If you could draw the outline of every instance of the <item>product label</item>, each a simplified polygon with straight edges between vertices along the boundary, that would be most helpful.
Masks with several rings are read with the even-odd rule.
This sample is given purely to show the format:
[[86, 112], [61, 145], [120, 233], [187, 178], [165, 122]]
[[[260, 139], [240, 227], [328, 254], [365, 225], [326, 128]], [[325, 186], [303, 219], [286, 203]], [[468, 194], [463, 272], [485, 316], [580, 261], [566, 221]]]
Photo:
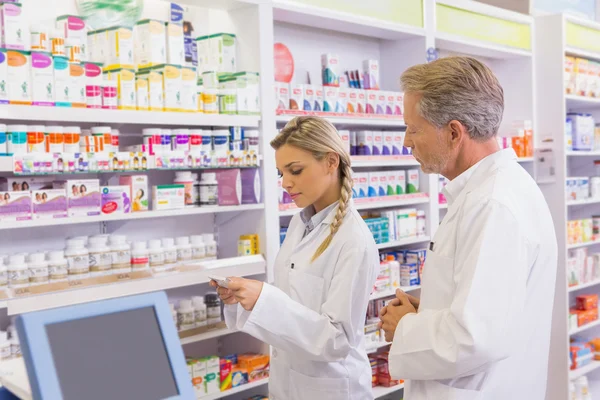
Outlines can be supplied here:
[[201, 205], [217, 205], [218, 201], [218, 185], [214, 184], [215, 185], [200, 185], [200, 199]]
[[149, 266], [149, 257], [147, 256], [139, 256], [137, 257], [132, 257], [131, 261], [131, 265], [133, 270], [147, 269]]
[[67, 265], [51, 265], [49, 266], [49, 270], [50, 280], [52, 281], [63, 280], [67, 278], [68, 274], [68, 272]]
[[77, 256], [72, 256], [66, 257], [69, 274], [74, 275], [72, 274], [84, 273], [89, 271], [89, 255], [79, 255]]
[[92, 272], [101, 272], [110, 270], [112, 264], [111, 253], [107, 252], [101, 253], [90, 253], [89, 258], [89, 270]]
[[162, 252], [159, 252], [155, 253], [150, 253], [149, 257], [149, 261], [150, 267], [159, 267], [164, 265], [165, 261], [164, 253]]
[[44, 132], [27, 132], [27, 142], [28, 152], [32, 153], [36, 152], [45, 153], [45, 139]]
[[176, 250], [166, 250], [164, 253], [165, 259], [165, 263], [168, 264], [176, 264], [178, 259], [178, 254]]
[[214, 319], [218, 318], [220, 322], [221, 316], [221, 310], [220, 306], [211, 306], [207, 308], [207, 315], [209, 320], [214, 318]]
[[201, 259], [205, 257], [206, 255], [206, 251], [205, 247], [193, 247], [192, 250], [192, 258], [195, 259]]
[[10, 271], [8, 273], [9, 285], [12, 286], [26, 284], [29, 282], [29, 270], [25, 269], [24, 270], [20, 270]]
[[8, 272], [6, 271], [0, 271], [0, 286], [6, 286], [8, 283]]
[[29, 269], [30, 275], [30, 281], [34, 283], [43, 283], [48, 281], [49, 277], [49, 271], [48, 267], [38, 267], [36, 268], [31, 268]]
[[111, 252], [111, 259], [112, 269], [128, 268], [132, 267], [131, 266], [131, 254], [130, 250], [119, 250]]
[[178, 249], [177, 252], [177, 260], [180, 261], [187, 261], [191, 259], [192, 257], [192, 250], [191, 248], [188, 248], [184, 249]]

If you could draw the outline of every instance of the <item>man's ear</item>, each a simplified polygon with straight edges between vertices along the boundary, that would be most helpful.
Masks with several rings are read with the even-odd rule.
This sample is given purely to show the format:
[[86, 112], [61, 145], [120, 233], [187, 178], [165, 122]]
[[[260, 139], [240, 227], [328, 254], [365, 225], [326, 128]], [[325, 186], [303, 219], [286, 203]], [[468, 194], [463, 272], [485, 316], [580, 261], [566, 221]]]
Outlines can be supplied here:
[[448, 128], [450, 131], [450, 143], [454, 148], [461, 143], [470, 136], [463, 124], [457, 120], [453, 120], [448, 123]]

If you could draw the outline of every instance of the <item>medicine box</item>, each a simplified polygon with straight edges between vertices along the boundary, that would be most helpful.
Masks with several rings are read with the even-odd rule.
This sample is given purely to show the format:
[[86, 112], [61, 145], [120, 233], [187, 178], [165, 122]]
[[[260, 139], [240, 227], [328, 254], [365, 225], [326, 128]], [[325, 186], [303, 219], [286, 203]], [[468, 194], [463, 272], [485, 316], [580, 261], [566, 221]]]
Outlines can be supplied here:
[[396, 175], [396, 195], [402, 195], [407, 193], [406, 186], [406, 171], [404, 170], [396, 170], [398, 171], [393, 171]]
[[313, 110], [315, 98], [315, 89], [314, 85], [306, 84], [301, 86], [303, 86], [303, 110], [306, 111], [315, 111]]
[[572, 132], [573, 150], [577, 151], [586, 150], [592, 150], [593, 146], [594, 130], [594, 120], [590, 114], [574, 114], [568, 114], [568, 116], [572, 122]]
[[54, 74], [53, 61], [50, 53], [40, 52], [32, 52], [31, 57], [32, 94], [32, 105], [50, 106], [54, 106], [55, 99], [54, 94]]
[[379, 176], [378, 179], [378, 187], [377, 196], [381, 197], [386, 196], [387, 192], [387, 184], [388, 172], [384, 171], [381, 171], [377, 172]]
[[148, 106], [150, 111], [164, 111], [164, 100], [163, 77], [163, 72], [156, 69], [146, 69], [137, 72], [136, 79], [142, 79], [147, 81], [148, 85]]
[[384, 155], [391, 155], [393, 154], [394, 146], [394, 138], [395, 132], [387, 131], [383, 131], [385, 132], [381, 132], [382, 136], [382, 150], [381, 154]]
[[323, 107], [323, 112], [339, 112], [337, 108], [338, 104], [338, 100], [339, 88], [335, 87], [324, 87], [323, 90], [324, 94]]
[[259, 78], [259, 74], [255, 72], [238, 72], [231, 75], [236, 78], [237, 86], [237, 102], [238, 114], [245, 114], [256, 115], [260, 114], [260, 101]]
[[379, 65], [378, 60], [364, 60], [363, 63], [364, 85], [365, 89], [379, 90]]
[[32, 101], [31, 80], [30, 66], [31, 52], [19, 50], [8, 50], [7, 53], [7, 76], [9, 100], [11, 104], [19, 104], [30, 105]]
[[388, 91], [387, 93], [386, 91], [385, 113], [387, 115], [392, 115], [394, 114], [395, 100], [396, 97], [394, 92], [392, 92]]
[[387, 184], [386, 195], [390, 196], [398, 194], [397, 193], [397, 185], [398, 175], [397, 171], [388, 171], [387, 173], [386, 171], [387, 177]]
[[241, 180], [242, 184], [241, 203], [244, 204], [256, 204], [260, 203], [261, 199], [261, 183], [259, 170], [255, 168], [241, 170]]
[[136, 79], [135, 83], [136, 91], [136, 109], [139, 110], [148, 111], [149, 107], [149, 89], [147, 76], [136, 74]]
[[352, 88], [348, 89], [347, 110], [348, 113], [359, 113], [358, 104], [359, 98], [358, 100], [359, 89], [355, 89]]
[[72, 15], [61, 15], [56, 18], [56, 27], [63, 35], [66, 41], [70, 41], [81, 46], [83, 60], [87, 60], [86, 56], [87, 52], [85, 46], [87, 39], [87, 28], [84, 19], [78, 16]]
[[177, 23], [169, 22], [165, 23], [166, 43], [166, 63], [183, 66], [185, 62], [185, 55], [183, 33], [183, 26]]
[[323, 89], [321, 86], [317, 86], [315, 90], [315, 97], [314, 102], [313, 111], [324, 111], [324, 94]]
[[357, 91], [357, 96], [358, 98], [357, 103], [357, 107], [358, 113], [367, 113], [367, 94], [365, 90], [360, 89], [356, 89]]
[[393, 114], [395, 115], [402, 116], [403, 114], [403, 101], [404, 93], [398, 92], [397, 92], [393, 95], [395, 96], [394, 105], [394, 109]]
[[66, 192], [68, 203], [69, 217], [90, 216], [100, 215], [101, 200], [99, 180], [94, 179], [75, 180], [57, 181], [53, 183], [53, 189], [64, 189]]
[[181, 67], [176, 65], [164, 65], [152, 68], [161, 72], [163, 90], [164, 108], [165, 111], [181, 111], [182, 109], [181, 94], [182, 86]]
[[338, 90], [338, 97], [337, 101], [336, 112], [345, 113], [349, 112], [348, 111], [348, 99], [349, 89], [347, 88], [341, 88], [341, 86]]
[[18, 191], [45, 190], [53, 188], [53, 177], [27, 177], [5, 178], [0, 178], [0, 191]]
[[21, 50], [25, 50], [27, 41], [26, 40], [26, 36], [29, 31], [25, 24], [25, 19], [22, 13], [22, 5], [18, 3], [8, 3], [0, 3], [0, 18], [1, 40], [1, 47], [5, 49]]
[[220, 361], [219, 357], [215, 356], [209, 356], [204, 359], [206, 363], [205, 388], [205, 394], [209, 395], [221, 392], [220, 391]]
[[277, 110], [285, 110], [289, 109], [290, 99], [290, 92], [289, 94], [290, 87], [289, 83], [279, 82], [275, 82], [275, 86], [276, 104]]
[[232, 169], [228, 170], [221, 170], [209, 171], [216, 173], [216, 178], [218, 182], [218, 203], [220, 206], [235, 205], [240, 205], [242, 198], [242, 189], [241, 174], [239, 169]]
[[419, 170], [417, 169], [409, 169], [411, 170], [407, 170], [407, 193], [417, 193], [420, 191], [419, 180]]
[[386, 114], [385, 108], [386, 110], [387, 97], [386, 92], [382, 91], [378, 91], [377, 96], [377, 101], [376, 114]]
[[303, 85], [299, 84], [291, 84], [290, 95], [289, 110], [302, 110], [304, 103], [304, 90]]
[[85, 87], [86, 83], [85, 70], [82, 64], [78, 63], [69, 63], [69, 72], [70, 84], [69, 88], [70, 92], [69, 95], [71, 107], [86, 108], [87, 102], [85, 92], [86, 92]]
[[191, 67], [181, 67], [181, 107], [182, 111], [187, 112], [196, 112], [197, 104], [196, 77], [196, 72], [195, 68]]
[[8, 104], [9, 100], [8, 85], [7, 78], [8, 80], [8, 66], [7, 53], [5, 49], [0, 49], [0, 104]]
[[416, 213], [416, 209], [403, 209], [397, 211], [397, 227], [398, 231], [397, 234], [399, 238], [404, 238], [416, 236], [417, 230]]
[[176, 184], [172, 185], [165, 185], [153, 186], [153, 196], [152, 198], [153, 210], [168, 210], [185, 208], [185, 185], [179, 185]]
[[74, 90], [72, 87], [70, 72], [70, 65], [68, 59], [64, 57], [53, 56], [54, 72], [55, 100], [55, 106], [66, 107], [71, 107], [72, 98], [74, 97]]
[[109, 28], [106, 31], [106, 36], [108, 43], [107, 47], [108, 51], [105, 63], [105, 69], [124, 69], [133, 70], [134, 68], [133, 31], [129, 28], [118, 26]]
[[119, 185], [128, 186], [130, 191], [130, 195], [129, 197], [132, 201], [132, 212], [144, 211], [148, 210], [148, 175], [124, 175], [119, 177]]
[[227, 33], [218, 33], [213, 35], [198, 37], [196, 40], [198, 52], [198, 61], [199, 73], [207, 71], [213, 71], [229, 73], [233, 73], [237, 72], [236, 41], [236, 35]]
[[379, 192], [379, 181], [380, 173], [378, 172], [372, 172], [368, 173], [368, 197], [377, 197]]
[[95, 108], [99, 109], [102, 108], [102, 90], [103, 82], [102, 63], [87, 62], [83, 64], [85, 72], [85, 80], [86, 102], [87, 108]]
[[116, 82], [117, 86], [118, 105], [118, 109], [125, 110], [135, 110], [137, 106], [136, 101], [136, 92], [135, 81], [136, 75], [134, 69], [115, 68], [117, 69], [104, 70], [104, 78], [109, 81]]
[[368, 197], [368, 173], [355, 173], [354, 176], [356, 178], [355, 183], [355, 188], [352, 190], [356, 192], [356, 197], [359, 198], [363, 198]]
[[373, 143], [372, 154], [377, 156], [383, 154], [383, 132], [379, 131], [372, 131], [373, 141]]
[[166, 52], [166, 34], [165, 23], [162, 21], [149, 19], [145, 19], [137, 22], [134, 28], [135, 45], [134, 54], [135, 64], [138, 70], [155, 66], [167, 63]]
[[378, 100], [378, 93], [377, 91], [373, 91], [369, 90], [371, 91], [366, 91], [366, 113], [369, 114], [376, 114], [377, 112]]
[[66, 218], [68, 215], [68, 203], [65, 189], [47, 189], [45, 190], [32, 190], [32, 206], [33, 208], [32, 219], [49, 219]]
[[331, 54], [324, 54], [321, 56], [322, 72], [322, 80], [323, 86], [330, 86], [339, 87], [339, 59], [337, 55]]
[[192, 373], [192, 383], [196, 397], [197, 398], [201, 397], [206, 395], [205, 380], [207, 373], [206, 365], [206, 361], [202, 360], [195, 359], [187, 362], [191, 365]]
[[11, 221], [32, 220], [32, 207], [31, 192], [0, 192], [0, 222]]
[[575, 90], [576, 94], [582, 96], [586, 96], [588, 84], [588, 68], [589, 70], [588, 60], [581, 58], [575, 58], [575, 65], [576, 83]]
[[357, 155], [365, 156], [369, 156], [373, 154], [373, 147], [374, 143], [373, 136], [373, 131], [357, 131], [356, 133], [357, 151], [356, 149]]
[[102, 214], [110, 215], [113, 214], [123, 214], [131, 212], [131, 191], [129, 186], [103, 186], [101, 189], [101, 208]]
[[576, 86], [576, 77], [574, 69], [575, 67], [575, 58], [570, 56], [565, 56], [564, 61], [564, 75], [566, 94], [574, 94]]
[[222, 392], [228, 390], [232, 388], [232, 379], [233, 365], [231, 360], [222, 358], [220, 360], [220, 389]]

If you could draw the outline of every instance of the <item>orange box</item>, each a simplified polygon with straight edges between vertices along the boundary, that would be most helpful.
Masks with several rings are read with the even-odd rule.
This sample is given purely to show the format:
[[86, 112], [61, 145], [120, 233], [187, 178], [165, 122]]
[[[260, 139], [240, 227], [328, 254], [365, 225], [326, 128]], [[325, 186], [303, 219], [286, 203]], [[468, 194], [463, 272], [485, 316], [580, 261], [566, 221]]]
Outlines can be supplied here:
[[598, 309], [594, 309], [590, 310], [575, 310], [574, 312], [576, 313], [578, 320], [578, 326], [582, 326], [595, 321], [598, 320]]
[[580, 295], [576, 297], [576, 308], [579, 310], [591, 310], [598, 309], [598, 296], [597, 294], [595, 295]]
[[264, 379], [269, 377], [270, 365], [270, 359], [269, 355], [257, 354], [244, 354], [238, 356], [238, 367], [248, 370], [248, 382], [253, 382], [259, 380]]
[[593, 338], [589, 343], [592, 347], [593, 352], [595, 353], [594, 355], [594, 359], [596, 360], [600, 360], [600, 338]]

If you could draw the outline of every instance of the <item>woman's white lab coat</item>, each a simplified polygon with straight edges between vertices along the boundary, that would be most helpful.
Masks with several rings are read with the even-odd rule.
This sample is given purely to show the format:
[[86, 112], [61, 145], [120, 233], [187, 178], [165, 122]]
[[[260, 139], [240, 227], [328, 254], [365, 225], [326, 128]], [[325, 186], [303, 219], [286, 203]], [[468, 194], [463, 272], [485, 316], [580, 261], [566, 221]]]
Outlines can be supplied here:
[[252, 312], [248, 312], [238, 305], [225, 306], [225, 317], [228, 326], [245, 332], [273, 346], [270, 370], [269, 395], [271, 400], [367, 400], [373, 398], [371, 388], [371, 371], [364, 345], [364, 325], [369, 296], [375, 282], [379, 268], [378, 252], [371, 233], [357, 211], [350, 205], [341, 227], [324, 253], [311, 264], [311, 258], [328, 234], [337, 210], [337, 206], [303, 239], [305, 226], [299, 215], [293, 217], [284, 242], [275, 262], [275, 285], [264, 284], [261, 294]]

